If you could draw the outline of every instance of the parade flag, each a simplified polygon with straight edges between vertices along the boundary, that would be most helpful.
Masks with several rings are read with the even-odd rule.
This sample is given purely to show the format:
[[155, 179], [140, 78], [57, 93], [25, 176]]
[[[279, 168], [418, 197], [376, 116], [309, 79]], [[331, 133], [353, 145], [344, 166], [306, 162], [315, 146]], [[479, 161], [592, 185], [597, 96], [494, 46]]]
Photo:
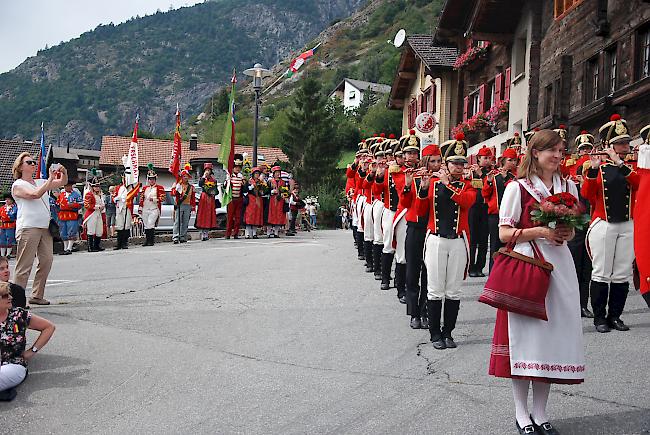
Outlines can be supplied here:
[[41, 126], [40, 154], [38, 164], [38, 177], [42, 179], [47, 179], [48, 177], [46, 162], [45, 140], [44, 135], [44, 123], [42, 123]]
[[[235, 92], [237, 80], [236, 77], [236, 73], [233, 69], [233, 75], [231, 81], [231, 90], [228, 115], [220, 148], [220, 153], [219, 160], [227, 171], [228, 175], [232, 173], [234, 166], [235, 136]], [[232, 199], [232, 192], [230, 183], [226, 183], [226, 187], [223, 194], [222, 205], [225, 207]]]
[[133, 183], [137, 183], [139, 179], [139, 159], [138, 140], [137, 136], [139, 120], [139, 115], [137, 113], [133, 133], [132, 140], [130, 144], [128, 156], [128, 160], [130, 165]]
[[293, 59], [289, 67], [285, 73], [286, 77], [291, 77], [295, 73], [305, 64], [306, 60], [313, 56], [318, 48], [320, 47], [321, 43], [319, 43], [313, 48], [301, 54], [297, 58]]
[[176, 127], [174, 135], [174, 143], [172, 148], [172, 152], [169, 167], [169, 171], [175, 178], [177, 180], [179, 179], [180, 165], [182, 150], [182, 141], [180, 131], [180, 111], [177, 103], [176, 122]]

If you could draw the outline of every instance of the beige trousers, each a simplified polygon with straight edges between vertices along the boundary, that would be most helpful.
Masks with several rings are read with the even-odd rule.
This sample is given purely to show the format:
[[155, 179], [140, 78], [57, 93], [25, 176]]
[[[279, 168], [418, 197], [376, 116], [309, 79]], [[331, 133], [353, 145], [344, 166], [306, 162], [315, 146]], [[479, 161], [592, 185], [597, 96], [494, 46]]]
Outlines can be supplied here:
[[18, 238], [17, 255], [17, 262], [15, 268], [15, 283], [26, 289], [33, 265], [34, 259], [38, 257], [38, 263], [32, 287], [32, 298], [42, 299], [44, 295], [45, 286], [53, 261], [53, 239], [49, 232], [48, 228], [23, 228]]

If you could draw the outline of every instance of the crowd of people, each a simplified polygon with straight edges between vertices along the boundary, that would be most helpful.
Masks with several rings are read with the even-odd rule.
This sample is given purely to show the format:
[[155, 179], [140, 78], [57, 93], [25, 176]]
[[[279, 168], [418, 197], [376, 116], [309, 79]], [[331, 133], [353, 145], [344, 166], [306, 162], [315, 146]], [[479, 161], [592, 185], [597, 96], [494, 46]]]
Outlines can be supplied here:
[[[439, 146], [434, 144], [422, 147], [414, 129], [398, 139], [384, 134], [363, 140], [352, 164], [348, 166], [346, 191], [356, 254], [385, 291], [395, 286], [399, 302], [405, 305], [411, 329], [428, 329], [433, 348], [440, 350], [457, 348], [453, 333], [459, 315], [463, 281], [468, 277], [484, 277], [494, 270], [493, 254], [510, 241], [514, 252], [533, 258], [538, 256], [553, 265], [545, 301], [548, 321], [501, 309], [497, 310], [488, 371], [493, 376], [512, 379], [517, 429], [522, 434], [558, 434], [545, 412], [551, 383], [574, 384], [584, 382], [585, 364], [581, 317], [591, 318], [598, 333], [630, 330], [621, 318], [633, 276], [650, 308], [648, 230], [639, 222], [649, 222], [650, 160], [649, 125], [639, 131], [644, 144], [631, 150], [632, 137], [625, 120], [615, 114], [599, 130], [600, 142], [584, 130], [576, 138], [572, 154], [566, 128], [528, 131], [524, 138], [515, 133], [498, 159], [487, 146], [479, 149], [475, 165], [470, 163], [467, 155], [469, 144], [462, 133]], [[561, 192], [580, 202], [591, 224], [582, 230], [565, 224], [543, 225], [532, 218], [544, 200]], [[534, 393], [532, 410], [527, 404], [530, 385]]]

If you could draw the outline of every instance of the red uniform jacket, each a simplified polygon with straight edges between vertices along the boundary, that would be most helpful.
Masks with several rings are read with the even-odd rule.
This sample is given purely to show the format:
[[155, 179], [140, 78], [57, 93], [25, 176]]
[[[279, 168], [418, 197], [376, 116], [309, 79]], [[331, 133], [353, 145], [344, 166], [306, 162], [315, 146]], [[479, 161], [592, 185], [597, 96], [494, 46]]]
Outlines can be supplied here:
[[488, 214], [499, 214], [499, 206], [504, 194], [506, 185], [516, 177], [509, 171], [504, 178], [501, 174], [496, 174], [490, 182], [486, 176], [484, 179], [481, 193], [485, 201], [488, 205]]
[[14, 203], [11, 207], [4, 205], [0, 208], [0, 229], [7, 229], [16, 228], [17, 207]]
[[[640, 281], [640, 290], [642, 294], [650, 292], [650, 246], [647, 241], [650, 240], [650, 207], [650, 168], [638, 167], [636, 170], [639, 176], [639, 182], [637, 200], [634, 211], [635, 215], [634, 222], [634, 246]], [[644, 150], [645, 144], [641, 149], [640, 154], [647, 154], [650, 150]]]
[[78, 219], [78, 212], [82, 205], [81, 198], [78, 193], [74, 191], [70, 193], [73, 199], [76, 198], [76, 200], [71, 201], [73, 202], [68, 201], [67, 192], [62, 191], [57, 198], [57, 203], [59, 206], [58, 219], [61, 221], [73, 221]]
[[84, 197], [84, 204], [85, 211], [83, 219], [85, 220], [86, 219], [95, 211], [95, 207], [96, 203], [94, 194], [93, 194], [92, 190], [88, 191]]
[[[166, 193], [164, 187], [156, 184], [152, 187], [157, 190], [157, 194], [158, 200], [157, 205], [159, 210], [161, 210], [161, 207], [164, 202], [166, 198]], [[140, 208], [141, 209], [144, 203], [145, 191], [153, 186], [148, 185], [141, 189], [139, 196], [139, 200]]]
[[[192, 184], [188, 184], [189, 188], [189, 192], [187, 194], [189, 197], [189, 201], [192, 211], [194, 211], [196, 207], [196, 199], [195, 190]], [[185, 195], [182, 193], [179, 193], [175, 186], [171, 189], [174, 196], [176, 205], [179, 205], [183, 202]], [[186, 190], [183, 188], [183, 192]]]
[[447, 235], [452, 234], [465, 235], [469, 244], [469, 227], [468, 218], [469, 210], [476, 200], [477, 192], [471, 185], [471, 181], [464, 179], [453, 181], [446, 186], [439, 179], [432, 179], [428, 190], [421, 189], [416, 202], [417, 211], [419, 216], [423, 216], [429, 213], [428, 228], [433, 234]]
[[366, 197], [366, 203], [370, 205], [373, 201], [374, 197], [372, 191], [373, 185], [375, 180], [374, 179], [374, 174], [369, 174], [363, 179], [362, 186], [363, 190]]
[[347, 196], [351, 189], [353, 192], [353, 198], [356, 198], [356, 176], [358, 175], [357, 170], [357, 166], [354, 164], [348, 166], [346, 172], [346, 178], [345, 195]]
[[[409, 188], [403, 187], [400, 197], [398, 213], [405, 209], [407, 210], [405, 217], [407, 222], [416, 223], [421, 223], [424, 227], [428, 220], [427, 215], [419, 216], [415, 205], [419, 190], [419, 186], [421, 181], [421, 177], [414, 177], [412, 184]], [[421, 201], [429, 201], [426, 198]]]
[[634, 203], [640, 180], [638, 173], [629, 165], [624, 164], [620, 167], [613, 163], [608, 161], [596, 169], [589, 168], [586, 172], [584, 182], [581, 189], [582, 196], [591, 203], [592, 211], [592, 221], [598, 218], [613, 223], [624, 222], [634, 217]]

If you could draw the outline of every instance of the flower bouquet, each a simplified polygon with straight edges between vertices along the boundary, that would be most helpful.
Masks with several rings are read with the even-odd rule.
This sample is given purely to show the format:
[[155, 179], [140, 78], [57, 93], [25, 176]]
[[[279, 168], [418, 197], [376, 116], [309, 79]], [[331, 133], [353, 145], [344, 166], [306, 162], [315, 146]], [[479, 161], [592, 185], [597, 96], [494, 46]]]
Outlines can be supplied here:
[[577, 229], [583, 229], [589, 221], [589, 216], [584, 213], [584, 208], [572, 194], [566, 192], [562, 192], [548, 197], [541, 202], [535, 210], [531, 211], [531, 216], [533, 221], [540, 224], [554, 229], [561, 224]]
[[289, 197], [289, 188], [286, 186], [281, 186], [280, 189], [280, 193], [283, 198], [285, 198], [285, 199]]
[[203, 184], [203, 190], [209, 195], [215, 196], [216, 192], [216, 182], [214, 181], [205, 181]]

